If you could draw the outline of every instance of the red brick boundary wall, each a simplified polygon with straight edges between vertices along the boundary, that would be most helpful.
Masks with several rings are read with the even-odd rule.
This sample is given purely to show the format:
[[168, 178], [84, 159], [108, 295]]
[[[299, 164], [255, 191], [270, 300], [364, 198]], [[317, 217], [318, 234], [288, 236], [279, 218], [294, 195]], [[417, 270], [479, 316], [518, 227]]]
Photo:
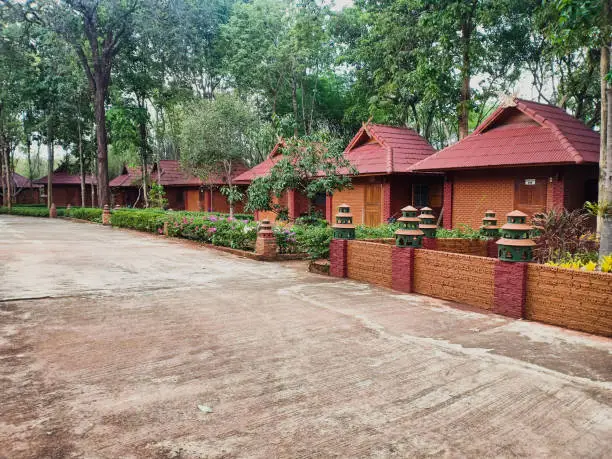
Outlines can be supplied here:
[[392, 252], [394, 247], [390, 245], [352, 240], [348, 241], [347, 260], [347, 277], [353, 279], [378, 285], [392, 289]]
[[494, 298], [494, 268], [496, 261], [488, 258], [460, 254], [418, 249], [415, 254], [414, 275], [414, 292], [434, 297], [462, 303], [482, 308], [488, 310], [492, 310]]
[[497, 249], [496, 240], [469, 239], [461, 238], [430, 238], [424, 237], [422, 247], [423, 249], [478, 256], [485, 257], [497, 258]]
[[518, 319], [524, 317], [524, 309], [526, 294], [527, 263], [514, 263], [504, 262], [497, 260], [495, 266], [495, 287], [493, 312], [510, 317]]
[[407, 293], [411, 293], [415, 290], [413, 284], [414, 278], [414, 272], [415, 248], [405, 248], [393, 247], [392, 254], [392, 289]]
[[[390, 288], [407, 293], [413, 292], [475, 306], [512, 318], [524, 318], [600, 335], [612, 337], [612, 274], [570, 270], [529, 263], [510, 263], [491, 258], [422, 249], [400, 248], [384, 243], [359, 241], [333, 240], [330, 246], [330, 274], [337, 277], [346, 277]], [[485, 248], [491, 248], [491, 242]]]
[[336, 277], [340, 277], [342, 278], [347, 277], [347, 255], [348, 241], [341, 239], [333, 239], [330, 244], [330, 275]]
[[529, 264], [527, 270], [525, 313], [525, 318], [596, 334], [612, 337], [612, 274], [571, 270], [543, 265]]

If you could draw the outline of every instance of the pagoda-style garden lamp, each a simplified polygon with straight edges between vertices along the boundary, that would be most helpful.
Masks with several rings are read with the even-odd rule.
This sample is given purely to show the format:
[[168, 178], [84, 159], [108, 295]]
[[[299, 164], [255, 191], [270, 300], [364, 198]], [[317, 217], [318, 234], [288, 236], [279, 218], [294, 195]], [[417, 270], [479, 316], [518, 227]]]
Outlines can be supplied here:
[[353, 223], [353, 216], [350, 210], [350, 206], [346, 204], [341, 204], [338, 208], [338, 212], [336, 215], [336, 222], [333, 226], [333, 235], [334, 239], [348, 239], [352, 240], [355, 239], [355, 227]]
[[424, 235], [423, 231], [418, 227], [421, 221], [417, 216], [418, 210], [410, 205], [401, 209], [403, 215], [398, 220], [400, 227], [395, 233], [396, 245], [398, 247], [408, 247], [419, 248], [422, 244], [422, 239]]
[[499, 229], [497, 217], [495, 212], [490, 210], [485, 211], [485, 216], [483, 220], [483, 225], [480, 227], [481, 233], [488, 237], [499, 237]]
[[437, 231], [437, 226], [435, 223], [435, 217], [431, 208], [427, 207], [423, 207], [421, 210], [421, 214], [417, 217], [420, 221], [419, 228], [424, 234], [425, 237], [430, 238], [435, 238]]
[[498, 256], [500, 260], [510, 262], [528, 262], [532, 260], [533, 256], [533, 247], [537, 244], [529, 238], [533, 227], [526, 223], [527, 214], [516, 210], [507, 214], [507, 223], [501, 227], [501, 234], [502, 238], [497, 241], [498, 249]]

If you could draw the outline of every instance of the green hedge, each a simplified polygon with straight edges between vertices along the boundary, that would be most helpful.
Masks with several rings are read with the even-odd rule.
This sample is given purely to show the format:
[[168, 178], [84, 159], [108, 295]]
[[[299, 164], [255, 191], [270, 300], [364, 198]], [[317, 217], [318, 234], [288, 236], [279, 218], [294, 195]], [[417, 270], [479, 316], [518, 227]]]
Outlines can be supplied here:
[[163, 227], [163, 223], [167, 212], [162, 210], [148, 209], [137, 210], [135, 209], [117, 209], [112, 212], [111, 219], [112, 226], [123, 228], [129, 228], [149, 232], [158, 232], [159, 229]]
[[[168, 235], [176, 237], [180, 237], [221, 246], [244, 250], [254, 250], [257, 234], [257, 224], [249, 220], [212, 215], [195, 215], [195, 213], [182, 213], [170, 212], [163, 218], [168, 224]], [[157, 232], [161, 232], [160, 228]]]
[[[49, 217], [49, 211], [46, 207], [28, 206], [12, 206], [10, 213], [8, 207], [0, 207], [0, 214], [8, 214], [33, 217]], [[57, 215], [60, 217], [65, 215], [65, 208], [57, 208]]]
[[67, 217], [83, 220], [86, 220], [98, 223], [102, 223], [102, 216], [103, 210], [99, 208], [88, 208], [74, 207], [69, 210], [70, 211], [66, 210], [65, 215]]

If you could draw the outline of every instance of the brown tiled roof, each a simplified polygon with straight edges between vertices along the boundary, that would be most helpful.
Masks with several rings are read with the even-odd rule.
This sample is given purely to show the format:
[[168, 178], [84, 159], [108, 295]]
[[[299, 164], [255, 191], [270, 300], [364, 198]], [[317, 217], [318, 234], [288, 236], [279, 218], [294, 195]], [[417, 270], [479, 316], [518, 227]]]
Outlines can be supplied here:
[[[205, 184], [202, 180], [182, 170], [179, 160], [160, 160], [158, 169], [157, 163], [148, 170], [152, 180], [157, 182], [166, 187], [189, 186], [201, 186]], [[141, 172], [141, 168], [124, 167], [122, 174], [117, 177], [110, 182], [110, 187], [130, 187], [139, 186], [139, 183], [142, 179]], [[222, 185], [226, 183], [225, 178], [220, 176], [213, 176], [205, 183], [209, 185]], [[235, 177], [248, 169], [241, 163], [236, 163], [233, 176]]]
[[[435, 149], [422, 137], [415, 131], [409, 128], [367, 123], [358, 131], [345, 150], [345, 157], [350, 161], [360, 174], [387, 174], [408, 172], [410, 166], [434, 153]], [[265, 176], [280, 159], [283, 142], [278, 142], [266, 160], [237, 177], [237, 181], [249, 182], [258, 177]]]
[[[55, 171], [52, 176], [52, 183], [55, 185], [80, 185], [80, 176], [76, 175], [70, 174], [64, 171]], [[86, 184], [97, 184], [96, 178], [91, 175], [86, 175]], [[46, 185], [48, 175], [34, 181], [35, 184]]]
[[[14, 186], [19, 189], [24, 188], [40, 188], [42, 185], [35, 184], [35, 181], [31, 181], [25, 177], [16, 173], [12, 173], [13, 182]], [[0, 185], [4, 185], [4, 176], [0, 173]]]
[[[533, 165], [599, 163], [599, 134], [558, 107], [515, 98], [515, 106], [501, 106], [471, 134], [462, 140], [417, 163], [410, 169], [416, 171], [428, 171], [493, 167], [507, 167]], [[521, 115], [524, 119], [511, 123], [505, 121], [511, 116]]]

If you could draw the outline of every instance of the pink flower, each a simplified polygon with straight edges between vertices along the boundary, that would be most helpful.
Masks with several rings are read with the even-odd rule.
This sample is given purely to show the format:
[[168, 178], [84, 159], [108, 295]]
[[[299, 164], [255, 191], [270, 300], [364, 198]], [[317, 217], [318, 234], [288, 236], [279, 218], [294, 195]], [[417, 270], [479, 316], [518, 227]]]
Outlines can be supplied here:
[[162, 228], [158, 228], [158, 234], [162, 235], [163, 234], [163, 230]]
[[210, 233], [214, 233], [218, 230], [216, 228], [212, 227], [210, 228], [208, 228], [208, 232]]

